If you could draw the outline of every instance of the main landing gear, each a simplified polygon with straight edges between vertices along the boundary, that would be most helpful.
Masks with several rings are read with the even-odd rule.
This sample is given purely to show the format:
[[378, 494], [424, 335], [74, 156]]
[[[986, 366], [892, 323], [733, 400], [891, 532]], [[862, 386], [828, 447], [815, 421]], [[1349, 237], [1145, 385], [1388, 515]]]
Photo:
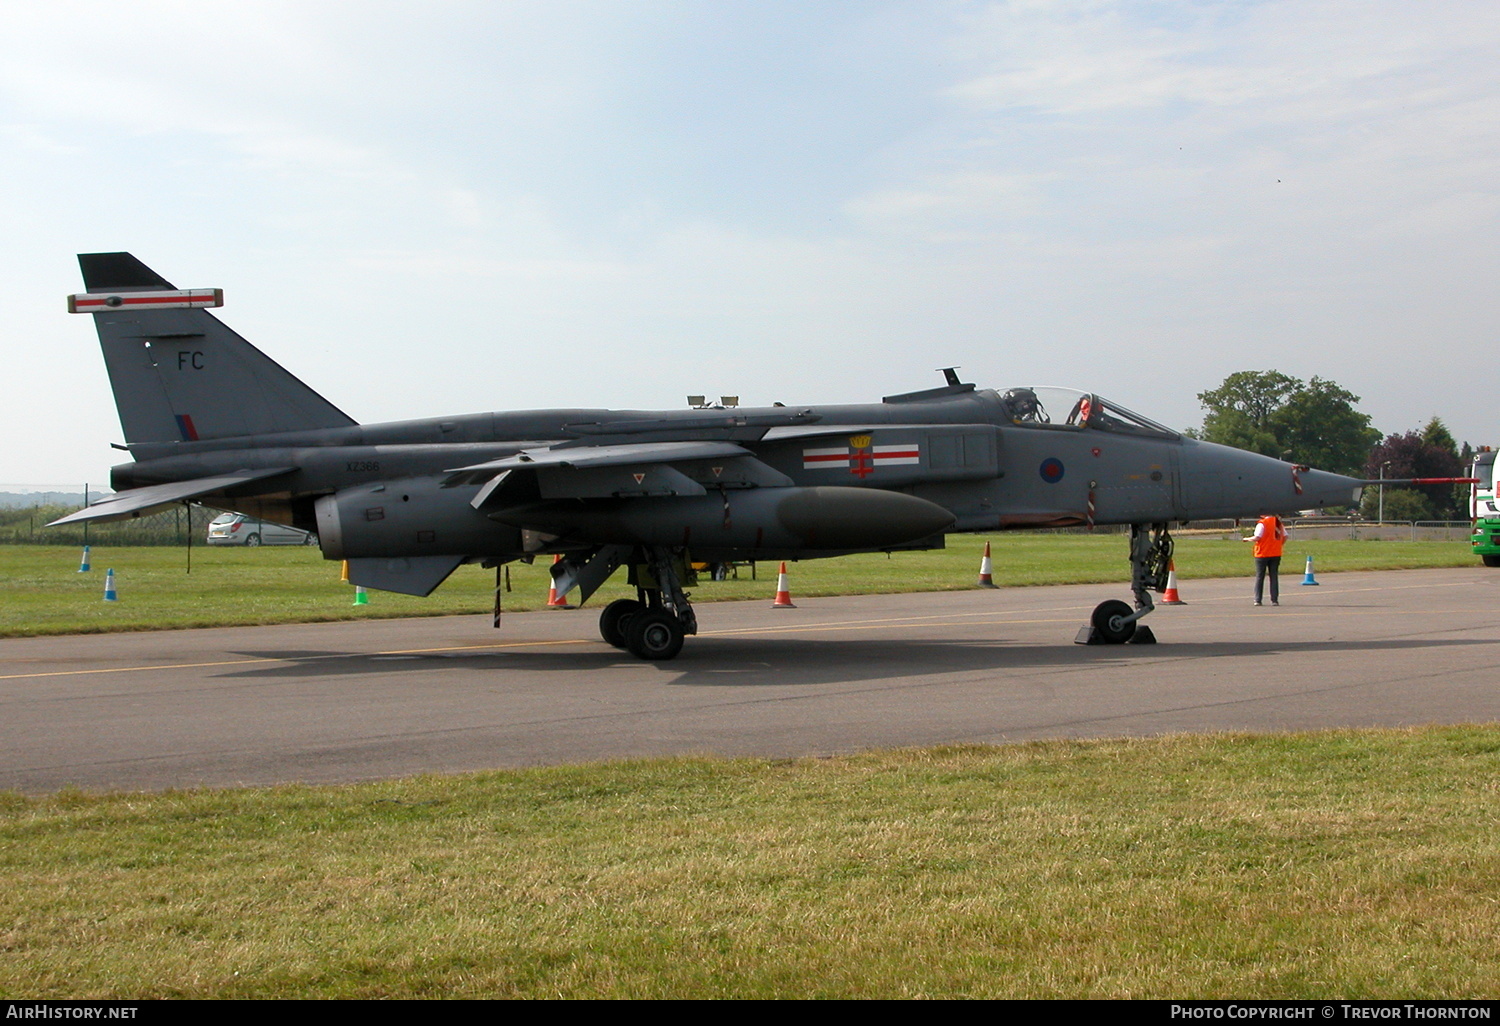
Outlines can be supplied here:
[[1155, 609], [1150, 590], [1162, 591], [1166, 588], [1168, 572], [1173, 550], [1173, 543], [1166, 523], [1131, 524], [1130, 557], [1132, 576], [1131, 586], [1135, 600], [1135, 609], [1123, 601], [1111, 600], [1099, 604], [1092, 613], [1090, 623], [1081, 628], [1075, 641], [1080, 644], [1151, 644], [1156, 640], [1149, 626], [1139, 624], [1140, 619]]
[[630, 583], [637, 587], [638, 600], [618, 599], [605, 607], [600, 616], [600, 634], [612, 646], [627, 650], [639, 658], [656, 661], [672, 659], [679, 654], [686, 636], [697, 633], [697, 622], [687, 593], [682, 590], [681, 582], [686, 576], [685, 552], [653, 547], [637, 550], [630, 565]]

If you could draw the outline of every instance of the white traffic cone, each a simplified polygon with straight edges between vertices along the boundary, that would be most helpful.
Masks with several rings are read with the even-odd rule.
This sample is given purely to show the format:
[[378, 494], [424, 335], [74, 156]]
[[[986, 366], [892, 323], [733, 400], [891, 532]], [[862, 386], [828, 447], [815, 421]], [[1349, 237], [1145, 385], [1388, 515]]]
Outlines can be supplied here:
[[992, 577], [991, 545], [986, 541], [983, 552], [977, 586], [984, 588], [995, 588]]
[[1186, 604], [1179, 595], [1174, 561], [1169, 561], [1169, 568], [1167, 581], [1161, 604]]
[[776, 594], [773, 603], [772, 609], [791, 609], [797, 607], [792, 603], [789, 589], [787, 567], [786, 561], [781, 561], [779, 569]]
[[103, 598], [105, 602], [113, 602], [118, 600], [113, 569], [111, 568], [107, 570]]
[[82, 573], [89, 572], [91, 568], [90, 561], [90, 546], [84, 544], [80, 566], [77, 572]]

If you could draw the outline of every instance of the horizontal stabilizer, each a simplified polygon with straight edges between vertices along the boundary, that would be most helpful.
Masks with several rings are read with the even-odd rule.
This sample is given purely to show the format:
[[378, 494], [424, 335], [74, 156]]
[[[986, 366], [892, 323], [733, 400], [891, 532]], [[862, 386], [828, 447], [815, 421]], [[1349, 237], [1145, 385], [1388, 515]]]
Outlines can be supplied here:
[[56, 526], [86, 521], [106, 522], [145, 516], [171, 507], [181, 502], [212, 493], [217, 493], [242, 484], [290, 473], [297, 468], [291, 467], [278, 467], [267, 469], [242, 471], [230, 474], [132, 489], [115, 495], [50, 523], [45, 526]]

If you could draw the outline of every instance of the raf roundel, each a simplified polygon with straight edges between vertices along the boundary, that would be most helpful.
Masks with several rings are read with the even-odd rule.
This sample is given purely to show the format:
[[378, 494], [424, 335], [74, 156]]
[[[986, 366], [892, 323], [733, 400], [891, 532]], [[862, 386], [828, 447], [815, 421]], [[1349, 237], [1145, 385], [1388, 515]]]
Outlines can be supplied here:
[[1062, 462], [1056, 458], [1048, 458], [1042, 462], [1039, 468], [1039, 473], [1043, 480], [1049, 483], [1056, 483], [1062, 479], [1065, 471]]

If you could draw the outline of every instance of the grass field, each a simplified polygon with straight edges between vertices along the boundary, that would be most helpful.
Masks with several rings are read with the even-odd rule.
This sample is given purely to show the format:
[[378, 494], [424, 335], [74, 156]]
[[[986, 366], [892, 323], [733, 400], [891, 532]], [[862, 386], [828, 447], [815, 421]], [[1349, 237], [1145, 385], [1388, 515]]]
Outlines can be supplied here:
[[1492, 998], [1500, 989], [1500, 728], [1464, 728], [1050, 743], [875, 753], [819, 761], [669, 760], [403, 780], [347, 787], [0, 799], [0, 997], [985, 997]]
[[[0, 545], [0, 637], [485, 612], [493, 607], [494, 572], [474, 566], [462, 567], [428, 599], [372, 591], [369, 606], [353, 607], [351, 588], [339, 582], [339, 567], [309, 548], [193, 548], [191, 574], [186, 573], [186, 551], [167, 547], [94, 548], [91, 573], [78, 573], [79, 550], [59, 546]], [[1002, 586], [1107, 582], [1127, 591], [1126, 539], [1120, 535], [1054, 534], [955, 537], [945, 551], [860, 555], [790, 564], [793, 595], [808, 596], [964, 589], [974, 587], [983, 542], [993, 542], [995, 581]], [[1300, 575], [1306, 556], [1313, 555], [1318, 574], [1355, 570], [1477, 565], [1466, 544], [1453, 542], [1341, 541], [1294, 541], [1284, 557], [1284, 571]], [[1249, 546], [1217, 537], [1178, 537], [1176, 565], [1180, 579], [1248, 575], [1251, 565]], [[692, 589], [695, 602], [772, 597], [775, 589], [775, 565], [761, 564], [757, 581], [742, 567], [738, 581], [713, 582], [704, 578]], [[544, 603], [550, 578], [543, 560], [534, 565], [510, 564], [511, 592], [503, 597], [507, 610], [537, 609]], [[622, 570], [589, 604], [601, 608], [610, 599], [629, 595]], [[114, 568], [119, 602], [102, 602], [104, 572]]]
[[[1500, 987], [1500, 727], [1051, 743], [876, 753], [822, 760], [667, 760], [400, 780], [344, 787], [25, 797], [0, 791], [0, 997], [1184, 997], [1295, 998], [1493, 997]], [[74, 548], [0, 545], [0, 634], [17, 635], [471, 612], [490, 608], [494, 573], [466, 567], [427, 601], [376, 592], [363, 608], [314, 549], [195, 549], [189, 576], [180, 549], [95, 549], [93, 572], [79, 575]], [[973, 588], [983, 538], [961, 538], [948, 551], [850, 557], [791, 566], [796, 595]], [[1108, 581], [1126, 587], [1123, 537], [1009, 534], [992, 540], [1001, 585]], [[1284, 565], [1296, 574], [1311, 553], [1321, 575], [1346, 570], [1475, 565], [1464, 543], [1326, 541], [1291, 546]], [[1176, 560], [1181, 579], [1246, 574], [1249, 547], [1211, 537], [1183, 537]], [[770, 598], [775, 567], [761, 566], [760, 581], [700, 582], [695, 600]], [[546, 594], [545, 566], [513, 566], [507, 609], [537, 608]], [[100, 602], [104, 568], [114, 567], [121, 601]]]

